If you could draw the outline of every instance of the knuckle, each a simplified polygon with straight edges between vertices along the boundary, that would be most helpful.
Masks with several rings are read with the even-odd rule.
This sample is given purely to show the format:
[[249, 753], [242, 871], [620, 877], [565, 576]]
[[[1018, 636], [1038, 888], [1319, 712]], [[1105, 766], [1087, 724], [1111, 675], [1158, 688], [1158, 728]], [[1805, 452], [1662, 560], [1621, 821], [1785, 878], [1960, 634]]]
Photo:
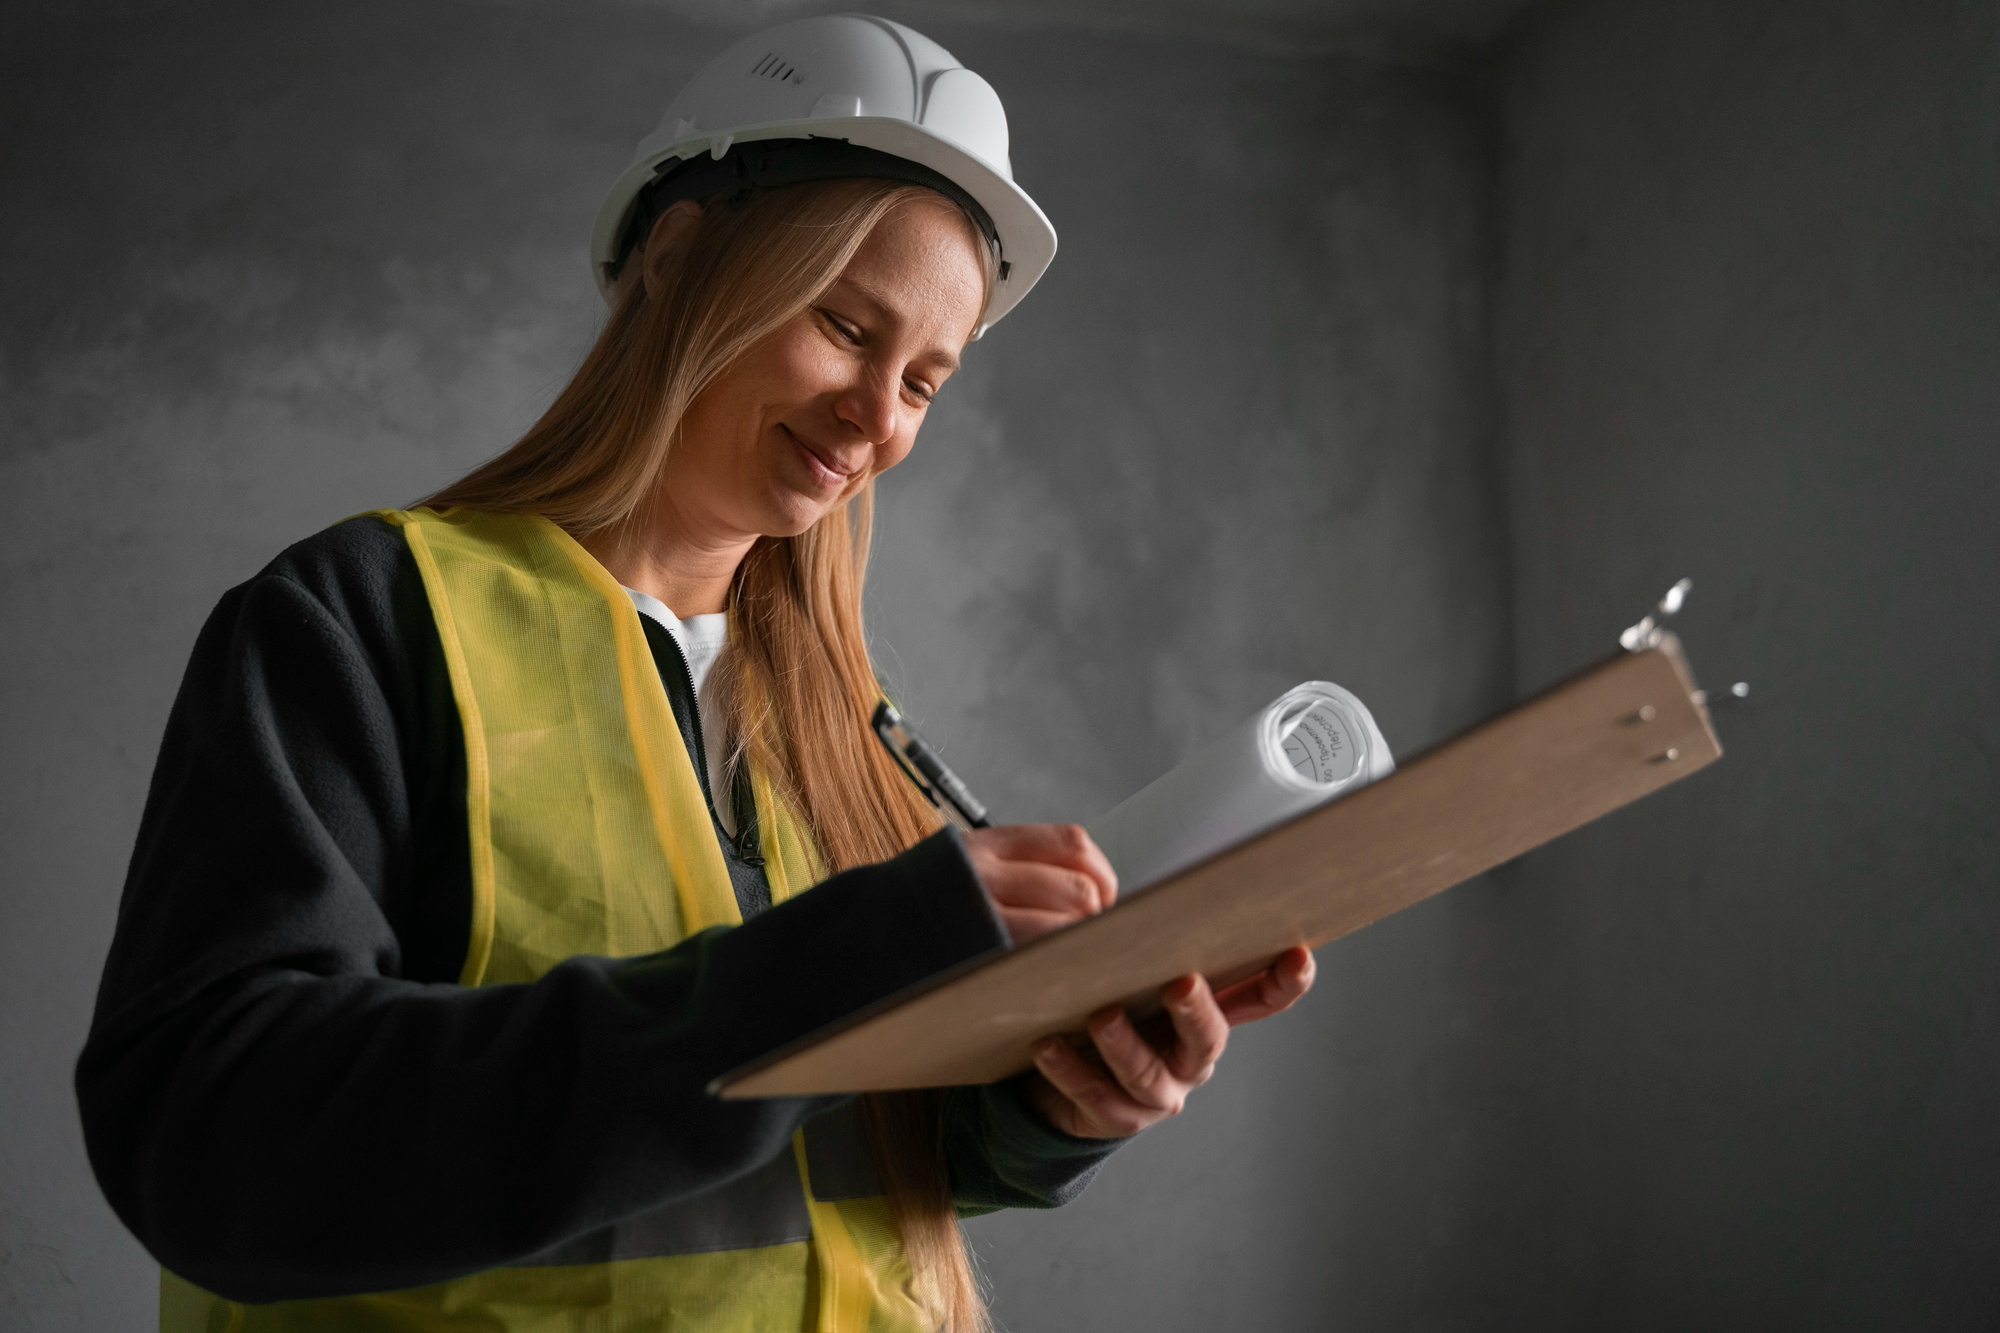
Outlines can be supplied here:
[[972, 831], [966, 835], [968, 839], [977, 838], [979, 845], [992, 855], [1003, 856], [1019, 846], [1022, 840], [1022, 831], [1017, 825], [1000, 825]]
[[1126, 1025], [1120, 1035], [1119, 1041], [1121, 1053], [1128, 1067], [1134, 1070], [1137, 1076], [1150, 1079], [1158, 1077], [1164, 1067], [1158, 1051], [1134, 1029]]
[[1050, 1082], [1062, 1096], [1079, 1105], [1087, 1105], [1093, 1095], [1093, 1090], [1087, 1080], [1080, 1077], [1075, 1070], [1068, 1068], [1053, 1070], [1048, 1076]]

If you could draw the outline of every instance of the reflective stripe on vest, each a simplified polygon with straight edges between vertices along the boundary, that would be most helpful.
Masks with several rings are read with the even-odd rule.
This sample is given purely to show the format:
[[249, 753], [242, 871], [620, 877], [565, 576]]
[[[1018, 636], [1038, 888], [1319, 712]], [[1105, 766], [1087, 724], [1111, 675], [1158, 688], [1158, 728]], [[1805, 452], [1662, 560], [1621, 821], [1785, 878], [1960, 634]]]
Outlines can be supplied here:
[[[563, 531], [539, 517], [421, 510], [377, 514], [403, 531], [431, 602], [465, 736], [473, 914], [462, 984], [528, 983], [572, 955], [634, 956], [667, 948], [704, 928], [741, 922], [732, 887], [695, 773], [632, 604], [614, 578]], [[913, 1333], [933, 1327], [909, 1292], [910, 1272], [853, 1107], [795, 1134], [792, 1152], [719, 1189], [663, 1206], [497, 1269], [410, 1291], [251, 1306], [226, 1301], [162, 1272], [161, 1333], [302, 1333], [306, 1330], [505, 1330], [509, 1333], [763, 1333], [775, 1329], [843, 1333]], [[823, 877], [817, 854], [760, 773], [751, 778], [773, 903], [782, 902]]]

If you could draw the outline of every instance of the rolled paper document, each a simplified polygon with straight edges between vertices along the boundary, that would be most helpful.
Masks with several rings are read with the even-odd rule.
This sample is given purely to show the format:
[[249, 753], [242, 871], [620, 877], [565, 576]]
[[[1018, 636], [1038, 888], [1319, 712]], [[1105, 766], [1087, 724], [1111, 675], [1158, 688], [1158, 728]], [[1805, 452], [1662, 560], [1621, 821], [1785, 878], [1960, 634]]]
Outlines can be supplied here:
[[1312, 680], [1297, 686], [1092, 823], [1087, 829], [1118, 871], [1120, 898], [1128, 897], [1255, 834], [1394, 772], [1394, 757], [1370, 713], [1357, 697], [1336, 684]]

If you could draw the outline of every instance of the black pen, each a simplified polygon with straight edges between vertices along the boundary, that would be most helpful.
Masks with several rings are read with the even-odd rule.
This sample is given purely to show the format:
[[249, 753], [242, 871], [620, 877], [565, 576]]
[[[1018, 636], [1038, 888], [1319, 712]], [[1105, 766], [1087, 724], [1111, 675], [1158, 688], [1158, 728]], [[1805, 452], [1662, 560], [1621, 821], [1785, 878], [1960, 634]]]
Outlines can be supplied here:
[[872, 718], [872, 726], [877, 736], [923, 795], [951, 821], [966, 829], [991, 827], [987, 811], [963, 783], [922, 741], [892, 705], [885, 700], [877, 706]]

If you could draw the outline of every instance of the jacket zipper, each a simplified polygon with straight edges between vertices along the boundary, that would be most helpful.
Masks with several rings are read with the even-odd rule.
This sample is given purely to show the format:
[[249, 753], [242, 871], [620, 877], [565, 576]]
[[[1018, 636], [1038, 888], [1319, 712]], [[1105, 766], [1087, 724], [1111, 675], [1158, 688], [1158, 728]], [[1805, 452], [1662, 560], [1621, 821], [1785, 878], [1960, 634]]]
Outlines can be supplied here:
[[743, 819], [732, 798], [732, 813], [738, 816], [736, 830], [732, 835], [721, 823], [711, 788], [697, 693], [693, 683], [691, 673], [677, 639], [662, 626], [672, 657], [689, 711], [689, 732], [694, 748], [694, 766], [707, 808], [716, 827], [727, 837], [739, 860], [749, 866], [760, 867], [765, 863], [756, 842], [754, 823]]

